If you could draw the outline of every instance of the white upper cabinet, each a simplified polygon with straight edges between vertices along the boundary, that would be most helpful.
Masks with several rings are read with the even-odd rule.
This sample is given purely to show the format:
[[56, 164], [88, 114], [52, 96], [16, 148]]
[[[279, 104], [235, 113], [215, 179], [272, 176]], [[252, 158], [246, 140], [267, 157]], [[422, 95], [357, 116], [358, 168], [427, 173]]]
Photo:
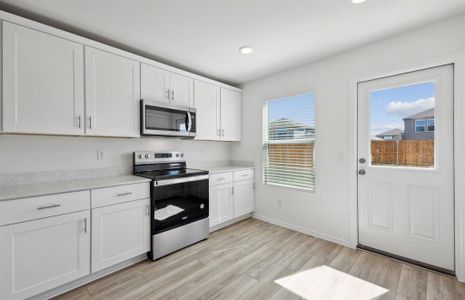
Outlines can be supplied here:
[[174, 73], [170, 73], [170, 85], [171, 103], [182, 106], [191, 107], [193, 106], [193, 79], [189, 77]]
[[194, 105], [197, 110], [197, 134], [196, 139], [199, 140], [237, 141], [241, 141], [241, 112], [242, 94], [232, 90], [221, 88], [212, 84], [204, 82], [199, 80], [195, 80], [194, 99]]
[[186, 76], [171, 72], [165, 70], [157, 67], [142, 63], [141, 66], [141, 98], [147, 100], [152, 100], [170, 103], [182, 106], [191, 107], [193, 106], [193, 79], [187, 76]]
[[194, 98], [194, 106], [196, 109], [196, 124], [197, 134], [196, 139], [201, 140], [219, 140], [220, 138], [219, 132], [220, 128], [220, 88], [212, 84], [206, 83], [195, 79]]
[[149, 100], [153, 100], [170, 103], [169, 86], [169, 79], [168, 72], [162, 69], [149, 65], [142, 63], [141, 66], [141, 99]]
[[221, 132], [222, 140], [227, 141], [241, 141], [241, 116], [242, 98], [242, 94], [239, 92], [223, 88], [221, 88]]
[[3, 131], [7, 132], [80, 135], [84, 133], [84, 103], [83, 46], [65, 39], [7, 22], [3, 22]]
[[135, 137], [139, 136], [139, 119], [140, 79], [139, 62], [117, 55], [104, 51], [89, 47], [85, 47], [86, 101], [86, 134], [100, 136], [110, 136]]

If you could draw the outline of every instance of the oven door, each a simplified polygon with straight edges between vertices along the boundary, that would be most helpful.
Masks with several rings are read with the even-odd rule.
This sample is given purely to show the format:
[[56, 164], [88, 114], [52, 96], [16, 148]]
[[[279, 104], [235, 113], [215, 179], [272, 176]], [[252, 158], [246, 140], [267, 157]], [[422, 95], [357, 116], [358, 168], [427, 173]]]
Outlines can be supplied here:
[[177, 106], [162, 102], [141, 100], [141, 135], [148, 135], [176, 136], [187, 137], [195, 137], [196, 127], [196, 110], [192, 108]]
[[182, 226], [209, 217], [209, 184], [208, 175], [200, 175], [175, 179], [161, 180], [153, 183], [152, 194], [152, 234], [156, 234]]

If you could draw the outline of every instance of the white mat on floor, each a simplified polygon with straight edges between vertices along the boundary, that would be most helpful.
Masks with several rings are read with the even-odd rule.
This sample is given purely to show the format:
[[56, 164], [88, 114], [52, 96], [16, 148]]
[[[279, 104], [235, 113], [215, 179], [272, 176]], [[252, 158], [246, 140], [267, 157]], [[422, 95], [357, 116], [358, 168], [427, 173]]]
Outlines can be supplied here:
[[303, 271], [274, 281], [278, 284], [294, 293], [306, 299], [373, 299], [387, 292], [387, 289], [345, 273], [326, 266], [321, 266], [309, 270]]

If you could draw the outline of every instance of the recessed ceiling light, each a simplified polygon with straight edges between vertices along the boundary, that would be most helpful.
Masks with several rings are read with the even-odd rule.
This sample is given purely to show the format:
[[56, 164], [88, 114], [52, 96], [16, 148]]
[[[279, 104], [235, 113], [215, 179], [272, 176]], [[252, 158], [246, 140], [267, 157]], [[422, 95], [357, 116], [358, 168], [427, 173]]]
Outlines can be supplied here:
[[249, 54], [253, 52], [253, 48], [249, 46], [243, 46], [239, 48], [239, 52], [241, 52], [243, 54]]
[[350, 0], [353, 2], [351, 3], [358, 4], [362, 3], [368, 0]]

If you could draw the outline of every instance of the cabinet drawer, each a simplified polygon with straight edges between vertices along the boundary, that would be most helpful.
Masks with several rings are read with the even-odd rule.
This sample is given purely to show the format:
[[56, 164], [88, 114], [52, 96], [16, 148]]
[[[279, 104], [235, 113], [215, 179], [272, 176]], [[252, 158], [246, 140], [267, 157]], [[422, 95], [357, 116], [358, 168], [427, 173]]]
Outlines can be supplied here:
[[231, 172], [224, 172], [226, 173], [222, 173], [212, 174], [210, 175], [209, 180], [210, 185], [216, 185], [229, 183], [233, 182], [233, 173]]
[[12, 224], [51, 216], [58, 215], [90, 209], [90, 195], [89, 191], [82, 191], [77, 192], [58, 194], [14, 200], [0, 202], [0, 225]]
[[253, 169], [249, 169], [247, 170], [235, 171], [234, 174], [234, 181], [239, 181], [253, 179], [254, 175], [254, 173]]
[[95, 189], [91, 191], [92, 204], [92, 208], [99, 207], [121, 203], [134, 200], [144, 199], [150, 197], [150, 186], [149, 182], [127, 185], [118, 186], [105, 188]]

